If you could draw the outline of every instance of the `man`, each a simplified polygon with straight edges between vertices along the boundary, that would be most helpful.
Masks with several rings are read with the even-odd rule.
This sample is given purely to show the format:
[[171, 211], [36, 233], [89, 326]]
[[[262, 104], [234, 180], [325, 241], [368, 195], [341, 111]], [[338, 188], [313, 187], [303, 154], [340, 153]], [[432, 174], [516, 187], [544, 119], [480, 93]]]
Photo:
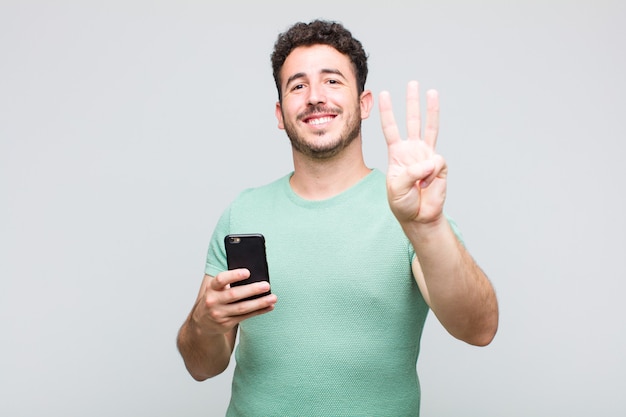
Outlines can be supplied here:
[[[195, 305], [179, 333], [178, 347], [193, 378], [203, 380], [219, 374], [227, 368], [239, 334], [229, 416], [419, 416], [420, 389], [416, 371], [420, 337], [429, 308], [452, 336], [479, 347], [490, 343], [497, 330], [498, 310], [493, 287], [454, 233], [453, 224], [444, 214], [447, 167], [444, 159], [434, 152], [438, 129], [438, 93], [427, 92], [427, 116], [422, 139], [418, 85], [410, 81], [407, 90], [407, 140], [402, 140], [394, 119], [389, 93], [380, 93], [379, 103], [383, 132], [389, 148], [388, 175], [366, 166], [362, 152], [361, 121], [367, 118], [373, 106], [373, 94], [365, 89], [367, 58], [361, 44], [339, 23], [320, 21], [298, 23], [279, 36], [271, 56], [279, 100], [275, 110], [279, 128], [285, 130], [292, 144], [294, 172], [270, 184], [243, 192], [221, 216], [210, 244], [205, 276]], [[227, 270], [223, 240], [226, 233], [264, 233], [273, 293], [249, 301], [238, 301], [270, 290], [267, 282], [230, 287], [250, 274], [247, 269]]]

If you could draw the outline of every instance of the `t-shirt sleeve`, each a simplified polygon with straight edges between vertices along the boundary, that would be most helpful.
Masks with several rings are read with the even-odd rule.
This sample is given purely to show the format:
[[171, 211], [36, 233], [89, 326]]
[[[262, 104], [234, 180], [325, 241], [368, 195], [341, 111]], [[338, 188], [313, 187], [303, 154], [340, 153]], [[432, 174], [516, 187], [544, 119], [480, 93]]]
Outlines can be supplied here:
[[224, 237], [230, 233], [230, 208], [227, 208], [222, 214], [213, 232], [210, 242], [206, 259], [205, 272], [207, 275], [216, 276], [217, 274], [226, 270], [227, 266], [226, 256], [224, 246]]
[[464, 246], [465, 246], [465, 242], [462, 234], [456, 222], [450, 216], [446, 215], [446, 217], [450, 226], [460, 243]]

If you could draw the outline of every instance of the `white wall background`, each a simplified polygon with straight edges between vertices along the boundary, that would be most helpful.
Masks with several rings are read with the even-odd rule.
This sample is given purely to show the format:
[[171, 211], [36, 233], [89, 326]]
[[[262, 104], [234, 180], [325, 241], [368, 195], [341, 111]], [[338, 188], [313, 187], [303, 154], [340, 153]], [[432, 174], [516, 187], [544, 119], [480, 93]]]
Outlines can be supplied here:
[[[201, 384], [189, 378], [174, 345], [176, 333], [192, 304], [203, 273], [204, 256], [212, 228], [223, 208], [243, 188], [268, 182], [291, 169], [289, 144], [272, 116], [276, 97], [268, 58], [276, 35], [295, 21], [322, 17], [342, 21], [364, 44], [370, 55], [370, 89], [390, 89], [401, 120], [406, 82], [413, 78], [442, 93], [442, 128], [438, 148], [451, 165], [447, 211], [459, 222], [471, 251], [493, 280], [501, 305], [501, 328], [492, 346], [473, 348], [447, 336], [432, 315], [427, 322], [420, 361], [424, 416], [626, 416], [626, 335], [624, 297], [626, 278], [624, 124], [626, 109], [626, 7], [622, 1], [466, 1], [302, 2], [101, 1], [1, 1], [0, 10], [0, 416], [221, 416], [227, 405], [232, 371]], [[368, 164], [385, 169], [386, 151], [376, 113], [364, 125]]]

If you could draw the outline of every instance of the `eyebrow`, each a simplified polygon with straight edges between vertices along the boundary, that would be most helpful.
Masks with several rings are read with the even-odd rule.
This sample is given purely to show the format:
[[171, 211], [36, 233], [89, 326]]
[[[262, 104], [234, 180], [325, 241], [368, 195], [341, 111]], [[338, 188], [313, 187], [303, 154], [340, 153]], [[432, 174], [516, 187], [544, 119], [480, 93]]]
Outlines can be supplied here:
[[[345, 80], [346, 78], [341, 71], [337, 69], [325, 68], [320, 71], [321, 74], [333, 74], [338, 75]], [[291, 76], [287, 79], [286, 86], [288, 86], [295, 80], [301, 78], [306, 77], [306, 73], [302, 72], [300, 72]]]

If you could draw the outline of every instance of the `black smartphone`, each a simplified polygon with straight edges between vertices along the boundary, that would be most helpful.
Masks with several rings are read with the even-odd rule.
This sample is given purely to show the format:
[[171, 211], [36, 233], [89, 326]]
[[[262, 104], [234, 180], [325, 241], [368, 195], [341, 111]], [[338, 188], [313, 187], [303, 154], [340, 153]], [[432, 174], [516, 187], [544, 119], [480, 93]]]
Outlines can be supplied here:
[[[231, 286], [239, 286], [261, 281], [269, 281], [269, 275], [264, 236], [258, 233], [252, 234], [229, 234], [224, 239], [228, 269], [247, 268], [250, 272], [250, 277], [244, 280], [232, 283]], [[243, 301], [258, 298], [270, 294], [271, 290], [270, 291], [240, 300]]]

